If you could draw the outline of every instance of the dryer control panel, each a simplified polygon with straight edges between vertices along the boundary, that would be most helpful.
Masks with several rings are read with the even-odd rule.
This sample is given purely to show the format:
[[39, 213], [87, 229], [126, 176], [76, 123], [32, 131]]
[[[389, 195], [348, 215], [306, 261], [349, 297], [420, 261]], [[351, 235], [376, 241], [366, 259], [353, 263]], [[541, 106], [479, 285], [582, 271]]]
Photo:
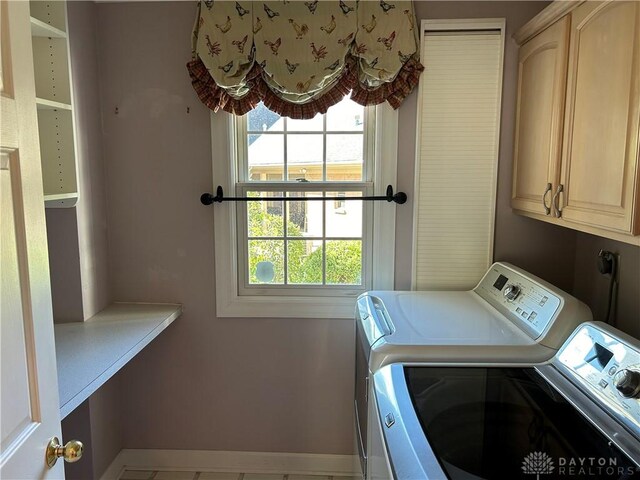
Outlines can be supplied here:
[[562, 298], [548, 287], [518, 271], [496, 262], [488, 271], [475, 289], [476, 293], [493, 306], [507, 316], [534, 339], [538, 338], [556, 318], [563, 303]]

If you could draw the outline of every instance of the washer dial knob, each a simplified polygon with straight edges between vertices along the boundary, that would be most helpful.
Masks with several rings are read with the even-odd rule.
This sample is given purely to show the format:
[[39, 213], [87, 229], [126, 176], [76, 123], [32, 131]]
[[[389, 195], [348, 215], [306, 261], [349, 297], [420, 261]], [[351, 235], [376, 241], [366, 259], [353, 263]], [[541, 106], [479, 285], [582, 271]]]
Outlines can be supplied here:
[[622, 396], [626, 398], [634, 398], [639, 396], [640, 392], [640, 372], [638, 371], [627, 369], [622, 369], [614, 377], [613, 382], [615, 387]]
[[517, 298], [521, 292], [521, 288], [517, 285], [513, 284], [509, 284], [505, 289], [503, 293], [504, 297], [510, 302], [514, 301]]

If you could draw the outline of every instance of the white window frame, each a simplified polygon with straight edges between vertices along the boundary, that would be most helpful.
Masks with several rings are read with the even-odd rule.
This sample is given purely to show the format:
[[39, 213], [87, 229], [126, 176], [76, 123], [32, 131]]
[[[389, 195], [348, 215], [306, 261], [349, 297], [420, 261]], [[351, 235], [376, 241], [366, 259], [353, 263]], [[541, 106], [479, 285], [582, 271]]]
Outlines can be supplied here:
[[[334, 295], [321, 294], [297, 295], [267, 294], [244, 295], [240, 290], [238, 259], [238, 237], [237, 204], [232, 201], [210, 206], [214, 211], [215, 272], [216, 278], [216, 313], [218, 317], [335, 318], [352, 318], [354, 314], [356, 295], [353, 291], [348, 296], [338, 292]], [[372, 269], [370, 289], [381, 290], [394, 289], [395, 213], [396, 205], [383, 202], [374, 202], [364, 210], [363, 221], [370, 226], [369, 252], [363, 252], [363, 264]], [[366, 148], [373, 148], [373, 188], [371, 193], [384, 196], [387, 185], [396, 186], [397, 170], [397, 137], [398, 113], [385, 104], [375, 107], [375, 136]], [[234, 116], [223, 112], [210, 114], [213, 161], [213, 190], [220, 184], [228, 196], [238, 188], [237, 157], [237, 148]], [[369, 262], [364, 262], [364, 255], [369, 255]], [[372, 212], [367, 216], [366, 210]]]

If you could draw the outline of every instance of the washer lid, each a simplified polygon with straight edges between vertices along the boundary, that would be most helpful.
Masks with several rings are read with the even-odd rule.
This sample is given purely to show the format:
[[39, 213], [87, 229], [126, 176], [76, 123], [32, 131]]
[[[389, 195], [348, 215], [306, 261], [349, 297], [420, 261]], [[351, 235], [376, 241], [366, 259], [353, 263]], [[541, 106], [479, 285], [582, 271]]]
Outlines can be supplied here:
[[[599, 410], [582, 411], [566, 397], [567, 392], [550, 382], [535, 368], [439, 367], [395, 364], [374, 374], [375, 393], [379, 408], [379, 416], [393, 467], [398, 478], [449, 478], [454, 480], [520, 478], [521, 474], [554, 473], [553, 479], [576, 475], [582, 478], [640, 478], [637, 441], [630, 443], [631, 449], [621, 449], [619, 442], [629, 436], [620, 425], [610, 419], [595, 426], [590, 416]], [[539, 460], [555, 466], [544, 471], [534, 468]], [[438, 474], [432, 458], [435, 457], [446, 474]], [[389, 415], [395, 420], [391, 425], [383, 423]]]
[[383, 338], [382, 342], [392, 345], [532, 345], [536, 342], [473, 292], [455, 292], [443, 291], [411, 292], [373, 291], [367, 294], [383, 304], [387, 312], [387, 317], [392, 326], [393, 332]]

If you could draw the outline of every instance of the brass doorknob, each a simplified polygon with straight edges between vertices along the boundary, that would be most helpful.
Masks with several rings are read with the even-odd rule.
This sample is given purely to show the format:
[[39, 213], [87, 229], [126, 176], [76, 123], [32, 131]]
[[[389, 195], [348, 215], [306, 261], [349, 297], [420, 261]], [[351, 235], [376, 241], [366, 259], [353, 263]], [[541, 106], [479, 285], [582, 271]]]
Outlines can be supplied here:
[[62, 457], [67, 462], [72, 463], [81, 459], [84, 447], [80, 441], [74, 440], [67, 442], [64, 446], [60, 445], [60, 440], [56, 437], [52, 437], [47, 445], [46, 454], [46, 463], [49, 468], [53, 467], [56, 463], [58, 458]]

